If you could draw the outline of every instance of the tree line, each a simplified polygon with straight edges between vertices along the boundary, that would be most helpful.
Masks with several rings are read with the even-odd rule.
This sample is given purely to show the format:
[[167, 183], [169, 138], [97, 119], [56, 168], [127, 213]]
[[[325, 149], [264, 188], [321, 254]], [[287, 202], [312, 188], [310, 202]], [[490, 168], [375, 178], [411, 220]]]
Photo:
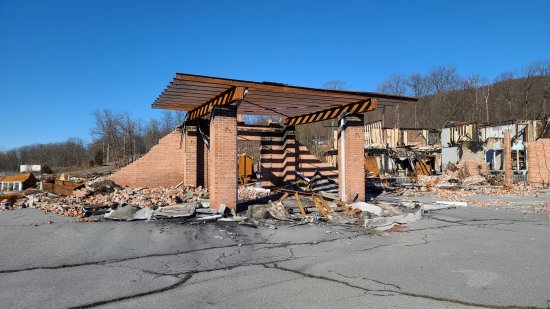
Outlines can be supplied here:
[[86, 145], [81, 138], [71, 138], [63, 142], [27, 145], [6, 151], [0, 152], [0, 173], [18, 171], [20, 165], [33, 164], [41, 164], [45, 172], [62, 168], [112, 164], [118, 167], [130, 163], [149, 151], [164, 136], [175, 129], [183, 120], [184, 112], [164, 111], [159, 119], [155, 118], [146, 121], [135, 119], [128, 112], [116, 113], [108, 109], [95, 111], [93, 115], [96, 125], [90, 130], [92, 141]]
[[401, 104], [400, 106], [382, 108], [367, 115], [368, 121], [382, 120], [385, 127], [418, 128], [440, 128], [448, 121], [476, 122], [480, 123], [491, 124], [518, 119], [544, 119], [550, 115], [550, 61], [536, 61], [518, 71], [503, 72], [492, 81], [478, 74], [462, 77], [454, 66], [438, 66], [431, 69], [426, 74], [414, 73], [408, 75], [394, 74], [378, 86], [378, 91], [391, 94], [413, 96], [419, 98], [418, 103]]

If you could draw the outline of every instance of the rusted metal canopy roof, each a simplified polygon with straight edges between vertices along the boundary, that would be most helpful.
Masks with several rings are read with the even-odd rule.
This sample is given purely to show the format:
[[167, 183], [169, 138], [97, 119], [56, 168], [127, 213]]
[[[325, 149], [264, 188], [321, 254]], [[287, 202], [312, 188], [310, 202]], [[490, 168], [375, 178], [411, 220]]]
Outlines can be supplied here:
[[19, 173], [19, 174], [4, 176], [0, 176], [0, 181], [3, 182], [24, 182], [28, 180], [29, 178], [33, 177], [32, 173]]
[[239, 112], [251, 115], [259, 115], [292, 117], [367, 99], [377, 99], [378, 106], [393, 105], [401, 103], [417, 102], [416, 98], [368, 92], [333, 90], [301, 87], [269, 82], [257, 82], [177, 73], [173, 80], [151, 106], [154, 108], [189, 111], [214, 98], [233, 87], [245, 87], [247, 92], [239, 107]]

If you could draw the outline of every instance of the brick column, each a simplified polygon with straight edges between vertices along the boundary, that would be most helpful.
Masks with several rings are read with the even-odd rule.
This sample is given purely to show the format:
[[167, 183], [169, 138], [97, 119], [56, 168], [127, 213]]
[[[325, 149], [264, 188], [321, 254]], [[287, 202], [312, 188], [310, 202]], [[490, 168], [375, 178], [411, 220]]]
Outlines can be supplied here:
[[237, 199], [237, 131], [236, 112], [237, 108], [232, 105], [227, 107], [216, 107], [211, 111], [210, 132], [210, 150], [208, 156], [208, 177], [210, 197], [210, 207], [217, 210], [221, 204], [225, 204], [229, 208], [236, 209]]
[[339, 196], [344, 201], [351, 201], [358, 194], [357, 201], [365, 201], [365, 182], [364, 159], [364, 124], [363, 115], [357, 114], [344, 116], [340, 121], [338, 136], [338, 166]]
[[197, 125], [186, 125], [184, 135], [184, 146], [185, 158], [184, 165], [185, 163], [184, 185], [197, 187], [197, 154], [198, 146], [197, 142], [198, 134]]

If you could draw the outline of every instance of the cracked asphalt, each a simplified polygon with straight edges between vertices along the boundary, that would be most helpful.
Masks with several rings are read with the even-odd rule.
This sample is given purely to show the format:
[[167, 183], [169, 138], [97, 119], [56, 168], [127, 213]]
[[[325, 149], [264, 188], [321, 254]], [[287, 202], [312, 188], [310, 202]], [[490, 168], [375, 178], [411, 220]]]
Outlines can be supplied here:
[[244, 308], [457, 308], [469, 307], [492, 308], [550, 308], [550, 221], [542, 216], [492, 208], [467, 207], [434, 212], [428, 217], [407, 226], [409, 230], [387, 234], [370, 234], [359, 228], [315, 225], [281, 226], [277, 229], [255, 228], [222, 222], [193, 225], [167, 221], [74, 223], [67, 219], [31, 209], [0, 212], [0, 307], [7, 308]]

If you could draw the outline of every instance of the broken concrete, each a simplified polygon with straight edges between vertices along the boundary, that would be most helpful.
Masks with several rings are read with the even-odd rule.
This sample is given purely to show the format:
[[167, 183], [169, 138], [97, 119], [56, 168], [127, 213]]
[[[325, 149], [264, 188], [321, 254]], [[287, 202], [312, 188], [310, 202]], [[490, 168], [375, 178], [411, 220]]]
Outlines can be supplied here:
[[140, 209], [131, 205], [123, 205], [111, 210], [111, 211], [105, 214], [104, 217], [108, 219], [115, 220], [132, 220], [133, 216]]
[[353, 209], [358, 209], [362, 211], [363, 212], [367, 212], [376, 216], [378, 216], [382, 215], [382, 208], [379, 206], [372, 204], [371, 204], [364, 202], [355, 202], [348, 205]]
[[160, 207], [155, 210], [153, 215], [158, 218], [172, 218], [187, 217], [192, 216], [195, 212], [197, 205], [196, 203], [185, 203], [183, 204], [178, 204], [170, 206]]

